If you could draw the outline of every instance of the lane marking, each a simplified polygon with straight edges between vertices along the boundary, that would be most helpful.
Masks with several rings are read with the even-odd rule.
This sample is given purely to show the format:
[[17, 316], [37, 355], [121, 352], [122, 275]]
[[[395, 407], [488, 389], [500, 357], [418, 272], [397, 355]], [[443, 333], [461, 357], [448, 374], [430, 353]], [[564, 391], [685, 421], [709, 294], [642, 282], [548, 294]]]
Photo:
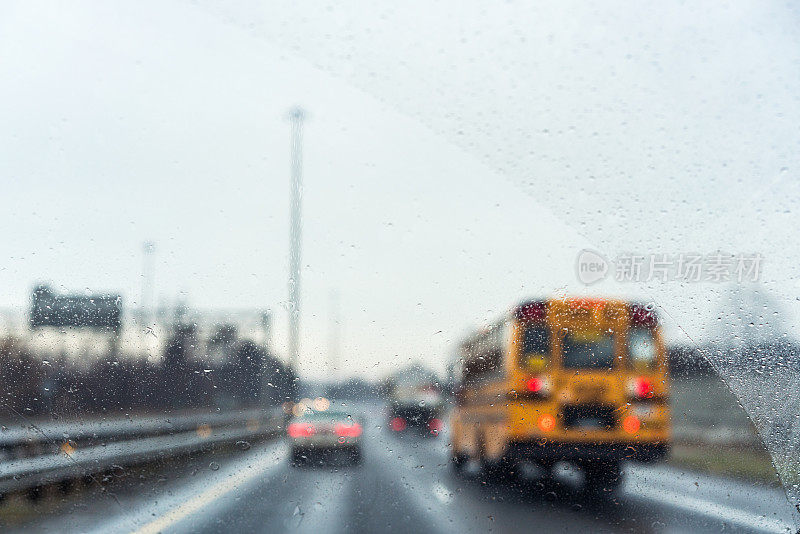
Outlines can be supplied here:
[[263, 475], [265, 471], [277, 466], [284, 457], [272, 449], [261, 458], [252, 463], [248, 468], [243, 469], [232, 475], [227, 479], [217, 484], [168, 511], [162, 515], [139, 528], [132, 531], [132, 534], [157, 534], [173, 526], [190, 515], [195, 513], [211, 503], [255, 478]]
[[764, 532], [787, 533], [795, 532], [793, 525], [782, 520], [754, 514], [708, 500], [688, 495], [681, 494], [668, 490], [646, 486], [639, 486], [631, 489], [630, 494], [634, 496], [638, 496], [685, 510], [694, 513], [737, 525], [750, 529]]
[[[470, 510], [454, 507], [455, 495], [439, 480], [436, 469], [424, 469], [424, 467], [442, 465], [440, 462], [431, 462], [419, 456], [421, 451], [411, 444], [380, 436], [376, 442], [368, 442], [373, 457], [384, 466], [376, 473], [385, 480], [402, 481], [394, 487], [403, 496], [408, 499], [411, 510], [416, 510], [418, 514], [424, 516], [430, 532], [472, 532], [474, 528]], [[433, 499], [427, 489], [433, 490]]]
[[[294, 499], [290, 497], [289, 502], [296, 502], [295, 509], [291, 518], [284, 523], [284, 530], [293, 532], [297, 534], [317, 534], [330, 531], [332, 526], [341, 520], [340, 510], [349, 512], [346, 504], [352, 493], [353, 478], [357, 474], [346, 471], [337, 472], [326, 472], [323, 477], [309, 472], [308, 484], [299, 487], [302, 493]], [[312, 482], [312, 475], [318, 480]]]
[[[664, 505], [684, 510], [697, 516], [715, 519], [730, 524], [738, 525], [752, 531], [791, 534], [797, 532], [791, 521], [740, 509], [700, 497], [688, 495], [670, 490], [651, 486], [652, 480], [645, 473], [637, 472], [637, 478], [642, 477], [643, 481], [634, 481], [624, 492], [631, 497], [639, 497]], [[436, 482], [431, 486], [433, 495], [441, 504], [450, 504], [455, 497], [443, 484]], [[406, 467], [410, 468], [418, 460], [419, 450], [403, 451]], [[396, 448], [401, 449], [406, 447], [406, 443], [395, 443]], [[422, 495], [417, 492], [411, 492], [415, 498]], [[664, 475], [672, 475], [670, 471], [665, 471]], [[432, 448], [429, 452], [440, 451]], [[389, 446], [388, 440], [384, 445]], [[446, 451], [443, 446], [442, 452]], [[450, 501], [445, 501], [449, 497]]]
[[444, 504], [448, 504], [452, 502], [453, 498], [452, 493], [447, 487], [442, 484], [437, 482], [433, 485], [432, 491], [435, 497]]

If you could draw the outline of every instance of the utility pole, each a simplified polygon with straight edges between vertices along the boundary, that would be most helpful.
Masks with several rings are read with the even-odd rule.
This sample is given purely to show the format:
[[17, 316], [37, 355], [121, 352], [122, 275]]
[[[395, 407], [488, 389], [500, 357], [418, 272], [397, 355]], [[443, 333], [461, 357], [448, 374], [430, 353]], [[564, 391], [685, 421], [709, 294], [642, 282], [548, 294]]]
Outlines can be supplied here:
[[269, 352], [270, 342], [271, 329], [271, 325], [272, 315], [270, 310], [263, 310], [260, 316], [264, 339], [263, 344], [264, 348]]
[[291, 184], [290, 217], [289, 300], [289, 334], [288, 338], [289, 364], [296, 372], [299, 358], [299, 344], [300, 296], [302, 217], [301, 207], [302, 195], [302, 124], [305, 114], [301, 108], [295, 107], [290, 112], [289, 117], [291, 124]]
[[154, 263], [155, 243], [152, 241], [144, 241], [142, 250], [143, 254], [142, 259], [142, 280], [140, 309], [142, 326], [151, 326], [152, 301], [154, 288]]
[[335, 378], [338, 373], [339, 361], [340, 320], [339, 305], [339, 295], [337, 290], [330, 291], [329, 331], [328, 361], [330, 369], [330, 377]]

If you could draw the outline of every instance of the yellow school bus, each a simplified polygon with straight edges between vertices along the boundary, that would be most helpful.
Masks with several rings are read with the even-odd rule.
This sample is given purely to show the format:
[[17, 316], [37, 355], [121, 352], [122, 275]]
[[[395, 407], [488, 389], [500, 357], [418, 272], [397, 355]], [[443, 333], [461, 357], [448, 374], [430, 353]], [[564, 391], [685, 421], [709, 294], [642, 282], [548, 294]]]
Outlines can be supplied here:
[[472, 335], [461, 344], [454, 369], [456, 405], [451, 416], [451, 462], [458, 472], [471, 462], [493, 475], [512, 475], [522, 462], [530, 462], [548, 470], [558, 461], [571, 461], [584, 471], [588, 488], [612, 489], [621, 481], [620, 464], [623, 460], [650, 462], [666, 457], [670, 441], [669, 387], [665, 346], [655, 311], [649, 306], [615, 300], [579, 298], [559, 298], [522, 303], [491, 326]]

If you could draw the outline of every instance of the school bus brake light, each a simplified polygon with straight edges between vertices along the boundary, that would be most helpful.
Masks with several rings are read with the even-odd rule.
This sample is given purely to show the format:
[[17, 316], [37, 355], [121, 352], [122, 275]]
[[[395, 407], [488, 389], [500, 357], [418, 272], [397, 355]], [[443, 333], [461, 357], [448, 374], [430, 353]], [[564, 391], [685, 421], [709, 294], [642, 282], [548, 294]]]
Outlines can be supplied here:
[[549, 395], [551, 388], [550, 380], [546, 377], [539, 376], [535, 376], [528, 379], [525, 383], [526, 391], [531, 394], [540, 395]]
[[552, 432], [555, 428], [556, 422], [555, 417], [550, 414], [542, 414], [538, 419], [537, 424], [538, 428], [544, 432]]
[[521, 321], [530, 323], [535, 322], [545, 322], [547, 315], [547, 304], [543, 301], [532, 301], [521, 304], [517, 307], [515, 313], [517, 319]]
[[623, 428], [626, 432], [630, 434], [634, 434], [639, 431], [641, 426], [641, 422], [636, 416], [630, 415], [625, 417], [623, 421]]
[[636, 377], [638, 378], [629, 379], [626, 388], [629, 396], [638, 399], [648, 399], [654, 397], [654, 385], [652, 381], [646, 377]]
[[638, 326], [652, 328], [656, 328], [658, 321], [655, 311], [650, 306], [639, 304], [629, 304], [628, 308], [631, 324], [633, 326]]
[[527, 381], [526, 385], [528, 392], [533, 393], [539, 393], [542, 388], [542, 379], [538, 377], [532, 377]]

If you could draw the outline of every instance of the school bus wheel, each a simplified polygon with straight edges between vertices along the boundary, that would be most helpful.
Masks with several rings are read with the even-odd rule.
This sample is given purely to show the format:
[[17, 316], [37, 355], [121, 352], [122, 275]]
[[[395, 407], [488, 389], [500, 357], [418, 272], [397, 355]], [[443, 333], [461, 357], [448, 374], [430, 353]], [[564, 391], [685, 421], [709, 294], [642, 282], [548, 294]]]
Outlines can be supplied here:
[[494, 482], [503, 482], [511, 480], [515, 477], [517, 473], [516, 464], [506, 457], [501, 457], [500, 459], [492, 460], [483, 459], [482, 465], [483, 471], [487, 480]]
[[585, 477], [585, 489], [590, 493], [612, 492], [618, 488], [622, 481], [621, 465], [619, 461], [602, 461], [598, 460], [584, 463], [582, 467]]
[[456, 473], [462, 473], [465, 466], [468, 460], [468, 456], [463, 454], [456, 453], [451, 456], [450, 461], [452, 467]]

